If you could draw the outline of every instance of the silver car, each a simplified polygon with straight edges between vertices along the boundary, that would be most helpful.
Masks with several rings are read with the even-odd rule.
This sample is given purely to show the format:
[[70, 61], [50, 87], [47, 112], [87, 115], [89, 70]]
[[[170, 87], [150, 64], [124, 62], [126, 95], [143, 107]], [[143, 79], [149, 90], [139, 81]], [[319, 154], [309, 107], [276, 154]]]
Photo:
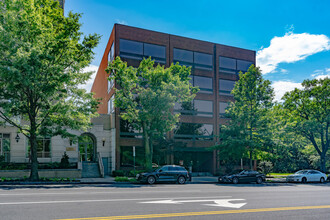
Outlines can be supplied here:
[[316, 170], [300, 170], [294, 174], [287, 176], [286, 180], [288, 181], [286, 182], [299, 182], [303, 183], [310, 182], [318, 182], [323, 183], [325, 182], [327, 178], [326, 174]]

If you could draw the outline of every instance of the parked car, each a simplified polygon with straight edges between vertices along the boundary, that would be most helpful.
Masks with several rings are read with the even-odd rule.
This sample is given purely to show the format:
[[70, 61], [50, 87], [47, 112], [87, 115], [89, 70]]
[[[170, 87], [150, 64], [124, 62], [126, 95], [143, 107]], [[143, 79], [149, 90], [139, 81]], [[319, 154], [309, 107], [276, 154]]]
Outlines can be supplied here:
[[286, 177], [287, 182], [299, 182], [303, 183], [310, 182], [319, 182], [323, 183], [325, 182], [327, 178], [326, 174], [316, 170], [301, 170], [293, 174]]
[[152, 172], [138, 174], [136, 175], [136, 179], [140, 182], [144, 182], [149, 184], [153, 184], [159, 182], [176, 182], [180, 184], [184, 184], [187, 181], [191, 180], [191, 177], [188, 171], [183, 167], [175, 165], [166, 165], [159, 168]]
[[219, 177], [218, 180], [221, 183], [235, 183], [233, 184], [242, 183], [246, 183], [255, 182], [259, 184], [260, 184], [266, 180], [265, 175], [256, 171], [242, 170], [244, 171], [242, 171], [232, 174]]

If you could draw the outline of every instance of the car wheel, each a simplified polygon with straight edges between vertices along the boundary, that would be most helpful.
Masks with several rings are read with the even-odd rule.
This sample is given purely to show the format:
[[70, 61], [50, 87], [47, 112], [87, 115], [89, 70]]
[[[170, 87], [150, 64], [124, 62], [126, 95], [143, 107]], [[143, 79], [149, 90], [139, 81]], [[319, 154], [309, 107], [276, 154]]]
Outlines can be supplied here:
[[232, 183], [237, 184], [239, 181], [237, 177], [235, 177], [232, 179]]
[[260, 177], [257, 177], [256, 182], [257, 184], [261, 184], [263, 181], [264, 180]]
[[179, 184], [183, 184], [187, 181], [186, 180], [184, 176], [180, 176], [177, 181]]
[[305, 177], [303, 177], [301, 181], [302, 183], [306, 183], [307, 182], [307, 178]]
[[325, 181], [324, 177], [321, 177], [320, 179], [320, 183], [324, 183]]
[[222, 178], [220, 176], [218, 179], [219, 184], [220, 183], [222, 182]]
[[151, 185], [152, 184], [154, 184], [156, 180], [154, 176], [149, 176], [147, 179], [147, 183]]

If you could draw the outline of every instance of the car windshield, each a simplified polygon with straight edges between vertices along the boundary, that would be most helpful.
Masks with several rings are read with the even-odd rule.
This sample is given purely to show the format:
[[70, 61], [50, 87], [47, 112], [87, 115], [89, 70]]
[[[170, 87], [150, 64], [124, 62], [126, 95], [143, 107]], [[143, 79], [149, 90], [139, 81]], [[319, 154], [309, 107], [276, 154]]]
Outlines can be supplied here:
[[309, 171], [303, 170], [299, 171], [294, 174], [305, 174]]
[[166, 171], [168, 170], [168, 167], [166, 166], [164, 166], [162, 167], [157, 168], [153, 171], [157, 172], [161, 171], [159, 170]]
[[[240, 174], [242, 171], [241, 169], [240, 169], [230, 172], [225, 175], [235, 175], [235, 174]], [[244, 171], [244, 170], [243, 171]]]

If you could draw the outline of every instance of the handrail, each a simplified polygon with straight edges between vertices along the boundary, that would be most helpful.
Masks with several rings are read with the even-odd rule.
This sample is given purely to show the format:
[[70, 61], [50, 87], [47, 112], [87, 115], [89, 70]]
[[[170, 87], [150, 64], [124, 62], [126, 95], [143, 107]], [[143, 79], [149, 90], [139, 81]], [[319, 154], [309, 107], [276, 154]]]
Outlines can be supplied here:
[[101, 177], [104, 178], [104, 168], [103, 164], [102, 159], [99, 152], [97, 154], [99, 167], [100, 171]]

